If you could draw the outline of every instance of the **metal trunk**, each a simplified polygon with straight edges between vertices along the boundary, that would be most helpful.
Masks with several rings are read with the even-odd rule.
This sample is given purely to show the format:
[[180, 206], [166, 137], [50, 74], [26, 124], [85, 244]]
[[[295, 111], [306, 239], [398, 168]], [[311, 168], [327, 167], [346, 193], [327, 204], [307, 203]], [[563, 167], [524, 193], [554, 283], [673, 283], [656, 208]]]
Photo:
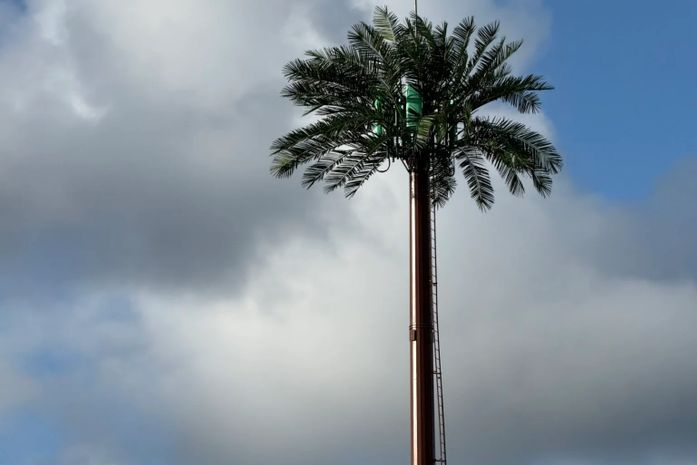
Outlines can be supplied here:
[[431, 269], [431, 211], [428, 157], [418, 158], [412, 167], [410, 174], [410, 322], [409, 330], [410, 350], [411, 452], [411, 465], [434, 465], [435, 457], [433, 350], [433, 331]]

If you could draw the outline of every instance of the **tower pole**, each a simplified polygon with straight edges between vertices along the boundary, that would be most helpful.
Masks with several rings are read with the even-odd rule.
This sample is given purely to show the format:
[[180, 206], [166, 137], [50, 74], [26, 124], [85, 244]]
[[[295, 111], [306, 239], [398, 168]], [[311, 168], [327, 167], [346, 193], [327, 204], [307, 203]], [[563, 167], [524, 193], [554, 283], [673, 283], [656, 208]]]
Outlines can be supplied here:
[[433, 339], [431, 239], [430, 162], [426, 152], [416, 156], [410, 170], [410, 318], [409, 334], [410, 344], [410, 371], [411, 465], [435, 465], [435, 420], [434, 397]]
[[[410, 413], [411, 445], [411, 465], [435, 465], [435, 419], [434, 396], [433, 322], [432, 301], [433, 297], [432, 282], [431, 226], [430, 169], [430, 158], [428, 153], [420, 153], [415, 156], [409, 171], [410, 179], [410, 322], [409, 330], [410, 350]], [[414, 0], [414, 13], [418, 14], [418, 0]], [[419, 105], [418, 113], [422, 113]]]

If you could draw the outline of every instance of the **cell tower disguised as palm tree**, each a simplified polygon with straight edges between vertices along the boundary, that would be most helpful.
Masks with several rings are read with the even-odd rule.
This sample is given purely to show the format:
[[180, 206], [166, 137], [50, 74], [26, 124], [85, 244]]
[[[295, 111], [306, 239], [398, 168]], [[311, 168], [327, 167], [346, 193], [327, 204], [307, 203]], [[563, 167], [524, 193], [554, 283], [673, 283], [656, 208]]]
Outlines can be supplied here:
[[[536, 112], [541, 107], [537, 92], [552, 88], [538, 75], [514, 76], [507, 61], [523, 43], [498, 38], [498, 22], [477, 28], [472, 17], [461, 21], [449, 35], [447, 23], [436, 26], [414, 13], [402, 22], [386, 8], [376, 8], [373, 24], [359, 23], [348, 33], [348, 44], [306, 52], [306, 58], [289, 62], [283, 70], [289, 82], [281, 94], [320, 118], [274, 141], [271, 173], [278, 177], [291, 176], [300, 165], [307, 165], [301, 183], [309, 188], [322, 180], [329, 191], [342, 187], [349, 198], [372, 176], [398, 161], [405, 167], [410, 179], [410, 313], [411, 445], [412, 465], [435, 465], [434, 336], [433, 302], [432, 208], [444, 205], [455, 190], [457, 169], [463, 174], [471, 195], [480, 209], [487, 210], [494, 204], [494, 192], [488, 171], [491, 166], [500, 174], [512, 195], [524, 194], [523, 178], [529, 178], [537, 191], [546, 197], [551, 191], [552, 175], [559, 171], [563, 161], [553, 145], [541, 135], [518, 122], [479, 114], [481, 109], [492, 102], [506, 102], [522, 113]], [[445, 456], [441, 439], [441, 462]]]

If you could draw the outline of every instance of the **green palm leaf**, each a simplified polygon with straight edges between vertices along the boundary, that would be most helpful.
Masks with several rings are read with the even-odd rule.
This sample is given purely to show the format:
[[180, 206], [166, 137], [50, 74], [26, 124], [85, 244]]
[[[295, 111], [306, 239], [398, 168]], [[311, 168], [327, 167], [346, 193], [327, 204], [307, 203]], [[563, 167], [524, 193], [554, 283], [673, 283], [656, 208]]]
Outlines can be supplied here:
[[[281, 94], [320, 119], [276, 140], [272, 145], [271, 173], [279, 177], [291, 176], [301, 165], [307, 165], [301, 183], [308, 188], [322, 182], [327, 190], [341, 188], [350, 197], [389, 160], [402, 161], [388, 166], [405, 166], [410, 170], [419, 164], [427, 164], [431, 182], [432, 202], [437, 205], [444, 205], [455, 191], [457, 171], [463, 176], [474, 200], [481, 209], [488, 209], [494, 204], [494, 192], [489, 173], [490, 167], [499, 174], [512, 194], [521, 196], [525, 191], [523, 179], [528, 177], [537, 191], [544, 196], [551, 192], [552, 178], [562, 168], [562, 159], [553, 144], [540, 134], [513, 120], [478, 116], [478, 111], [490, 103], [501, 102], [509, 104], [522, 113], [538, 112], [541, 106], [539, 93], [552, 88], [541, 76], [533, 75], [513, 76], [508, 60], [522, 47], [522, 41], [509, 41], [499, 36], [500, 24], [496, 22], [477, 28], [473, 18], [463, 19], [449, 34], [446, 22], [436, 26], [415, 14], [402, 21], [386, 8], [376, 8], [372, 24], [358, 23], [349, 31], [347, 44], [307, 52], [305, 58], [290, 61], [283, 70], [288, 82]], [[407, 110], [406, 85], [420, 97], [419, 114]]]

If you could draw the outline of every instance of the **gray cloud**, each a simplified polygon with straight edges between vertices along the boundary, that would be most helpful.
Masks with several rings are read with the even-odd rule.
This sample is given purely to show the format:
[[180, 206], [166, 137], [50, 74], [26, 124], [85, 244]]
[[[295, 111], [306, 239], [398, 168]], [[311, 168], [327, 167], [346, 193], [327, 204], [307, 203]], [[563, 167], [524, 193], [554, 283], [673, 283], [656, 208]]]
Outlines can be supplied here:
[[[99, 28], [99, 16], [87, 8], [60, 14], [35, 13], [50, 25], [39, 27], [28, 23], [21, 44], [28, 48], [9, 52], [0, 64], [8, 81], [4, 86], [6, 117], [2, 139], [3, 155], [2, 212], [5, 226], [0, 234], [5, 295], [13, 291], [26, 294], [39, 283], [62, 290], [81, 285], [100, 285], [191, 288], [234, 286], [243, 280], [248, 262], [259, 253], [259, 244], [273, 241], [293, 229], [321, 229], [305, 206], [312, 198], [295, 185], [274, 182], [268, 175], [268, 144], [288, 127], [291, 107], [278, 105], [280, 51], [272, 61], [274, 76], [259, 81], [254, 91], [249, 91], [249, 73], [259, 72], [258, 65], [246, 62], [225, 71], [230, 83], [210, 91], [196, 87], [207, 82], [207, 77], [182, 72], [181, 79], [162, 82], [181, 90], [166, 92], [139, 74], [152, 66], [146, 62], [141, 69], [117, 54], [118, 42], [131, 40], [129, 35], [119, 36], [119, 18], [112, 18], [115, 38]], [[174, 55], [163, 59], [174, 72], [187, 65], [185, 56], [180, 64], [177, 50], [166, 50]], [[66, 27], [56, 40], [39, 37]], [[241, 40], [248, 31], [220, 39]], [[192, 99], [190, 93], [202, 95], [202, 100]], [[37, 80], [23, 82], [37, 72]], [[244, 88], [237, 93], [236, 82]]]
[[[266, 2], [262, 8], [252, 2], [142, 2], [131, 11], [115, 1], [89, 2], [31, 1], [0, 58], [0, 101], [4, 110], [0, 120], [1, 164], [0, 211], [5, 225], [0, 232], [2, 294], [53, 298], [63, 293], [77, 293], [95, 286], [163, 288], [198, 291], [227, 289], [243, 283], [250, 264], [263, 253], [259, 245], [276, 241], [289, 231], [301, 229], [307, 234], [324, 234], [314, 210], [319, 193], [303, 193], [296, 181], [281, 183], [268, 177], [268, 146], [273, 139], [296, 124], [297, 112], [279, 99], [281, 65], [306, 49], [342, 40], [349, 24], [370, 14], [372, 4], [322, 1]], [[510, 19], [510, 33], [532, 37], [531, 52], [545, 28], [531, 29], [531, 13], [515, 18], [516, 7], [492, 7], [486, 2], [473, 2], [466, 10], [449, 3], [432, 12], [441, 17], [477, 13], [484, 19], [497, 15]], [[539, 12], [544, 10], [532, 1], [525, 11]], [[394, 5], [400, 11], [408, 7], [406, 3]]]
[[[43, 380], [36, 405], [59, 422], [73, 447], [88, 447], [136, 464], [164, 457], [170, 463], [321, 463], [331, 459], [343, 463], [400, 463], [407, 458], [406, 260], [406, 222], [405, 176], [396, 172], [375, 182], [346, 206], [357, 220], [351, 226], [333, 221], [346, 213], [338, 210], [325, 219], [329, 227], [324, 247], [298, 233], [273, 246], [241, 293], [217, 298], [132, 292], [127, 305], [106, 294], [75, 302], [48, 317], [37, 311], [34, 320], [20, 314], [9, 334], [23, 334], [12, 343], [27, 346], [17, 353], [37, 351], [36, 345], [88, 357], [72, 367], [68, 363]], [[688, 463], [694, 457], [697, 372], [693, 364], [696, 282], [643, 279], [606, 269], [604, 261], [587, 257], [588, 245], [609, 247], [601, 233], [616, 222], [616, 216], [561, 183], [553, 200], [500, 198], [494, 211], [483, 216], [461, 195], [440, 216], [440, 272], [444, 359], [451, 460], [501, 465], [551, 463], [627, 464]], [[568, 232], [583, 226], [582, 241], [568, 241]], [[137, 439], [127, 426], [133, 422], [142, 425]], [[128, 306], [128, 313], [110, 311]]]
[[649, 202], [622, 213], [623, 217], [608, 234], [608, 241], [613, 244], [605, 258], [607, 269], [617, 269], [623, 273], [633, 273], [639, 277], [669, 281], [681, 280], [694, 282], [697, 278], [697, 252], [693, 246], [694, 237], [697, 237], [697, 207], [694, 202], [697, 192], [693, 178], [697, 164], [695, 157], [686, 157], [670, 168], [669, 173], [661, 178]]
[[[76, 465], [221, 464], [403, 463], [407, 462], [406, 178], [395, 171], [374, 181], [353, 201], [301, 190], [296, 181], [278, 182], [268, 177], [266, 152], [270, 140], [297, 122], [297, 113], [279, 101], [280, 65], [304, 49], [343, 37], [346, 25], [370, 11], [372, 2], [208, 2], [181, 0], [177, 2], [141, 2], [128, 11], [117, 1], [30, 2], [26, 17], [0, 52], [0, 178], [1, 250], [0, 368], [2, 412], [26, 411], [58, 432], [60, 446], [46, 462]], [[563, 178], [551, 200], [513, 199], [501, 194], [491, 214], [479, 215], [463, 190], [439, 217], [443, 339], [451, 462], [490, 464], [685, 464], [696, 456], [697, 372], [692, 361], [697, 293], [692, 240], [696, 217], [690, 180], [697, 167], [689, 160], [666, 177], [646, 205], [615, 206], [576, 190]], [[510, 35], [530, 38], [531, 50], [544, 38], [548, 20], [539, 2], [497, 5], [479, 0], [464, 7], [453, 2], [423, 5], [429, 17], [501, 17]], [[529, 121], [547, 131], [544, 118]], [[406, 12], [407, 1], [394, 5]]]

